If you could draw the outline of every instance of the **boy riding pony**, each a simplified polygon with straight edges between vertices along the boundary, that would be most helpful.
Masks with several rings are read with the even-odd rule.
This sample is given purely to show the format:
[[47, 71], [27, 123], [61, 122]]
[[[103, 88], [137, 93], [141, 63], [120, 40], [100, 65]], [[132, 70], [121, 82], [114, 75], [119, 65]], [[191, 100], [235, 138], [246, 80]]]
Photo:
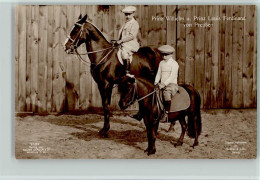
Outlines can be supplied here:
[[168, 122], [168, 112], [170, 111], [171, 101], [172, 97], [176, 94], [178, 90], [178, 86], [177, 82], [179, 65], [178, 64], [173, 58], [172, 56], [175, 51], [175, 49], [169, 45], [164, 45], [158, 48], [158, 49], [162, 55], [163, 59], [160, 63], [159, 66], [156, 76], [154, 84], [157, 88], [158, 87], [163, 90], [163, 94], [164, 102], [165, 112], [163, 116], [160, 121], [161, 122]]

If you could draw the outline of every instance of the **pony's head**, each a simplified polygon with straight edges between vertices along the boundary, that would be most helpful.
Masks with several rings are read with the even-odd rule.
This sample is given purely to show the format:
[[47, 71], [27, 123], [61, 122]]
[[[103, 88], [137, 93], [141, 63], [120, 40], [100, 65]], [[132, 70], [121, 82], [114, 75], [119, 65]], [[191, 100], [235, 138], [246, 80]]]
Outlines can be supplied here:
[[85, 43], [86, 37], [86, 32], [87, 34], [85, 27], [84, 29], [84, 25], [87, 19], [87, 13], [82, 19], [82, 15], [80, 14], [79, 18], [78, 16], [78, 20], [73, 26], [71, 31], [67, 37], [64, 43], [64, 48], [65, 52], [69, 54], [73, 54], [75, 52], [76, 48], [80, 46], [84, 41]]
[[132, 105], [137, 98], [138, 96], [137, 94], [136, 79], [128, 76], [123, 76], [118, 85], [118, 90], [120, 94], [120, 97], [119, 106], [121, 109], [125, 109], [129, 106]]

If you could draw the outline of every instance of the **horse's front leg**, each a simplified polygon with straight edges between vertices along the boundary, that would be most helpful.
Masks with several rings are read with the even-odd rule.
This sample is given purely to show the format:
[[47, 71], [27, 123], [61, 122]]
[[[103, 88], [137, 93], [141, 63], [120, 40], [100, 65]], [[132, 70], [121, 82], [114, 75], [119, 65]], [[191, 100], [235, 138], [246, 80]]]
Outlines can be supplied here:
[[144, 117], [144, 121], [146, 126], [147, 132], [148, 144], [148, 148], [143, 152], [147, 152], [147, 155], [155, 154], [156, 150], [155, 142], [156, 138], [157, 130], [157, 124], [152, 118], [152, 117], [147, 116], [149, 117]]
[[99, 131], [100, 136], [105, 137], [109, 136], [108, 135], [107, 133], [110, 128], [110, 123], [109, 119], [110, 117], [110, 113], [109, 106], [111, 102], [112, 86], [112, 85], [107, 84], [105, 85], [98, 85], [102, 100], [102, 104], [104, 112], [104, 124], [103, 128]]
[[174, 120], [172, 123], [171, 121], [171, 123], [168, 130], [166, 131], [168, 132], [176, 130], [174, 128], [174, 127], [176, 123]]

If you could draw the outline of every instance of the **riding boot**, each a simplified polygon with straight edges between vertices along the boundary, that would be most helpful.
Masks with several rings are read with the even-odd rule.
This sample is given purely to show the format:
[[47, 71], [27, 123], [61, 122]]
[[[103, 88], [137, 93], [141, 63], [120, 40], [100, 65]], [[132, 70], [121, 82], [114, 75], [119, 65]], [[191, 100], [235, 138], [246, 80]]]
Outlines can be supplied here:
[[125, 59], [124, 62], [125, 62], [126, 76], [128, 76], [132, 78], [135, 76], [131, 74], [130, 73], [130, 59]]
[[165, 111], [163, 116], [160, 121], [160, 123], [167, 123], [168, 121], [168, 112], [170, 111], [171, 101], [165, 101]]
[[134, 115], [130, 115], [130, 117], [135, 119], [139, 121], [143, 120], [142, 119], [142, 116], [140, 112], [138, 110], [138, 113]]

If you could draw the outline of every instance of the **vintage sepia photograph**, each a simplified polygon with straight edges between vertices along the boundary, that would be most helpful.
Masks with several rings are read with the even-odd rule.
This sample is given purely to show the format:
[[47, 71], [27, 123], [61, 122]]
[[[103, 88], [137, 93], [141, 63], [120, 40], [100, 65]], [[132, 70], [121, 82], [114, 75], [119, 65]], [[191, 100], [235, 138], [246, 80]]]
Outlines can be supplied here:
[[14, 62], [15, 112], [14, 120], [15, 154], [16, 159], [257, 159], [257, 7], [253, 5], [16, 5], [14, 10], [15, 56]]

